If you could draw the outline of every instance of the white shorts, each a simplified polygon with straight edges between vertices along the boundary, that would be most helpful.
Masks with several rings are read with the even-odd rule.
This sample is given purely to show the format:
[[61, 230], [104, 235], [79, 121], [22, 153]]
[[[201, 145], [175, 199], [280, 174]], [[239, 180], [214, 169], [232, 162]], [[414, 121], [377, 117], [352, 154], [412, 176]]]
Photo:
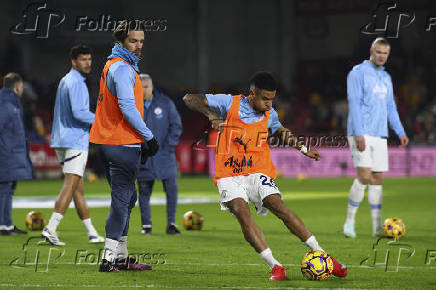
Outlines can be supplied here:
[[55, 148], [56, 153], [62, 168], [64, 174], [69, 173], [78, 175], [83, 176], [85, 169], [88, 155], [88, 151], [66, 148]]
[[254, 204], [258, 215], [266, 215], [268, 211], [263, 206], [263, 199], [272, 194], [281, 194], [274, 182], [274, 180], [264, 174], [258, 173], [254, 173], [256, 174], [242, 175], [217, 179], [217, 185], [220, 195], [221, 210], [228, 210], [228, 208], [223, 204], [236, 198], [243, 198], [247, 203], [250, 201]]
[[379, 137], [370, 136], [364, 135], [365, 141], [365, 150], [361, 153], [357, 148], [354, 136], [348, 136], [348, 140], [350, 148], [352, 155], [354, 167], [365, 167], [370, 168], [374, 172], [384, 172], [389, 170], [388, 154], [387, 139]]

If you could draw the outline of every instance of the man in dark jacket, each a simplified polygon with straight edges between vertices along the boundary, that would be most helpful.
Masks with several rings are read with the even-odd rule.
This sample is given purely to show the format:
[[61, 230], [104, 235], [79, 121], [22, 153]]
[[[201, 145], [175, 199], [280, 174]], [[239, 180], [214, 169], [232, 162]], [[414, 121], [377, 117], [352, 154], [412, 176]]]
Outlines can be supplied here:
[[23, 91], [23, 81], [20, 75], [16, 73], [8, 73], [4, 78], [3, 83], [3, 87], [0, 91], [0, 187], [0, 235], [7, 235], [26, 234], [26, 232], [18, 229], [12, 222], [12, 198], [18, 180], [32, 179], [33, 175], [33, 168], [28, 153], [28, 149], [23, 118], [23, 109], [20, 101]]
[[144, 94], [144, 118], [145, 122], [161, 146], [156, 155], [148, 158], [145, 164], [141, 165], [140, 170], [137, 177], [139, 190], [139, 203], [141, 211], [142, 227], [142, 234], [151, 234], [152, 230], [151, 214], [150, 209], [150, 199], [155, 179], [162, 180], [167, 199], [167, 234], [180, 234], [180, 232], [175, 224], [175, 216], [177, 204], [178, 189], [177, 186], [177, 165], [174, 148], [178, 144], [182, 131], [182, 126], [180, 116], [173, 101], [167, 96], [157, 90], [153, 90], [153, 85], [151, 77], [146, 74], [141, 74], [140, 76]]

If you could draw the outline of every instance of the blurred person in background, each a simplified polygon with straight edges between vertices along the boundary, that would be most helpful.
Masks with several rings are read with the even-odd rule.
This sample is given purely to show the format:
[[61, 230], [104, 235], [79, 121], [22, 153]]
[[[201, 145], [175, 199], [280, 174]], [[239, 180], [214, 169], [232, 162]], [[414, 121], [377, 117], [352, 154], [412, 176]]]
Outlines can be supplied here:
[[144, 120], [148, 128], [150, 129], [161, 146], [156, 155], [148, 158], [145, 163], [141, 165], [138, 175], [139, 200], [139, 204], [141, 212], [142, 228], [141, 233], [147, 235], [152, 233], [152, 226], [150, 206], [150, 199], [152, 192], [155, 179], [161, 180], [166, 194], [167, 204], [167, 223], [166, 234], [181, 234], [175, 223], [175, 217], [177, 205], [178, 192], [177, 179], [177, 165], [175, 153], [175, 147], [179, 142], [180, 137], [182, 133], [182, 125], [180, 116], [173, 101], [168, 97], [153, 87], [153, 82], [151, 77], [147, 74], [141, 74], [140, 77], [144, 93]]
[[346, 237], [355, 238], [355, 216], [359, 206], [364, 197], [364, 191], [368, 185], [368, 201], [371, 211], [373, 236], [380, 236], [382, 226], [381, 219], [383, 172], [388, 171], [388, 148], [387, 144], [388, 130], [388, 123], [398, 136], [402, 147], [407, 147], [409, 140], [400, 121], [394, 98], [392, 80], [390, 74], [385, 71], [384, 65], [388, 59], [391, 47], [387, 40], [383, 38], [378, 38], [373, 41], [370, 50], [370, 58], [353, 68], [349, 73], [347, 79], [347, 92], [349, 107], [347, 134], [354, 165], [357, 169], [357, 176], [350, 189], [346, 220], [342, 230]]
[[59, 84], [56, 97], [51, 137], [50, 147], [55, 149], [58, 158], [65, 176], [63, 186], [56, 200], [53, 212], [48, 224], [42, 231], [42, 236], [53, 245], [62, 246], [66, 244], [60, 241], [56, 232], [58, 226], [73, 199], [78, 214], [87, 232], [90, 243], [99, 243], [104, 242], [104, 238], [99, 235], [92, 223], [84, 195], [84, 182], [83, 177], [87, 161], [89, 144], [88, 140], [90, 127], [94, 121], [94, 114], [89, 111], [89, 93], [85, 82], [86, 76], [90, 73], [92, 61], [91, 50], [87, 45], [77, 45], [71, 48], [70, 54], [72, 66], [71, 70], [63, 77]]
[[17, 185], [17, 180], [25, 180], [33, 178], [33, 168], [29, 156], [29, 150], [27, 142], [23, 118], [23, 109], [20, 99], [23, 92], [23, 79], [19, 74], [11, 72], [6, 75], [3, 80], [3, 87], [0, 91], [0, 188], [0, 235], [11, 235], [26, 234], [26, 232], [19, 229], [13, 224], [12, 217], [12, 198]]

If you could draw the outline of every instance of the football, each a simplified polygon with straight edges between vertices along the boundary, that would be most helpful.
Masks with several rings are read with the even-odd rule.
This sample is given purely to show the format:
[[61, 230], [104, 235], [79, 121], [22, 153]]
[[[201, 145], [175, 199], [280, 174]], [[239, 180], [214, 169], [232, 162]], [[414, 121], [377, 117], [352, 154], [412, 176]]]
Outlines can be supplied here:
[[304, 256], [301, 261], [301, 271], [304, 277], [309, 280], [324, 280], [328, 278], [331, 274], [333, 270], [333, 262], [331, 258], [327, 253], [320, 251], [311, 251]]
[[45, 220], [43, 217], [42, 213], [31, 211], [26, 215], [25, 222], [27, 229], [32, 230], [41, 230], [44, 228], [45, 224]]
[[308, 179], [307, 175], [303, 173], [299, 173], [297, 176], [298, 183], [299, 182], [304, 182]]
[[406, 230], [405, 224], [404, 223], [401, 218], [389, 218], [385, 220], [383, 225], [382, 230], [383, 235], [389, 238], [400, 239], [405, 234]]
[[203, 226], [204, 220], [203, 216], [200, 214], [194, 211], [189, 211], [185, 213], [183, 219], [183, 225], [186, 230], [201, 230]]

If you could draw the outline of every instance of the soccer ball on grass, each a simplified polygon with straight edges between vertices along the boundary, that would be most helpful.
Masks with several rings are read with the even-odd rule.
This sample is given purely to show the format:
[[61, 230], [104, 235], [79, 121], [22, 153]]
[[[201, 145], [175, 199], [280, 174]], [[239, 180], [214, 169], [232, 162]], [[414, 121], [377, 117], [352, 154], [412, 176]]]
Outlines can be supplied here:
[[400, 239], [405, 234], [406, 230], [405, 224], [404, 223], [401, 218], [389, 218], [385, 220], [383, 225], [382, 230], [383, 235], [389, 238]]
[[186, 230], [201, 230], [203, 226], [204, 220], [204, 218], [198, 213], [194, 211], [189, 211], [185, 213], [183, 219], [183, 225]]
[[320, 251], [311, 251], [305, 255], [301, 261], [301, 271], [304, 277], [309, 280], [324, 280], [328, 278], [331, 274], [333, 270], [333, 262], [331, 257], [327, 253]]
[[25, 224], [27, 229], [32, 230], [41, 230], [44, 228], [45, 224], [45, 220], [43, 217], [42, 213], [32, 211], [28, 213], [25, 218]]

